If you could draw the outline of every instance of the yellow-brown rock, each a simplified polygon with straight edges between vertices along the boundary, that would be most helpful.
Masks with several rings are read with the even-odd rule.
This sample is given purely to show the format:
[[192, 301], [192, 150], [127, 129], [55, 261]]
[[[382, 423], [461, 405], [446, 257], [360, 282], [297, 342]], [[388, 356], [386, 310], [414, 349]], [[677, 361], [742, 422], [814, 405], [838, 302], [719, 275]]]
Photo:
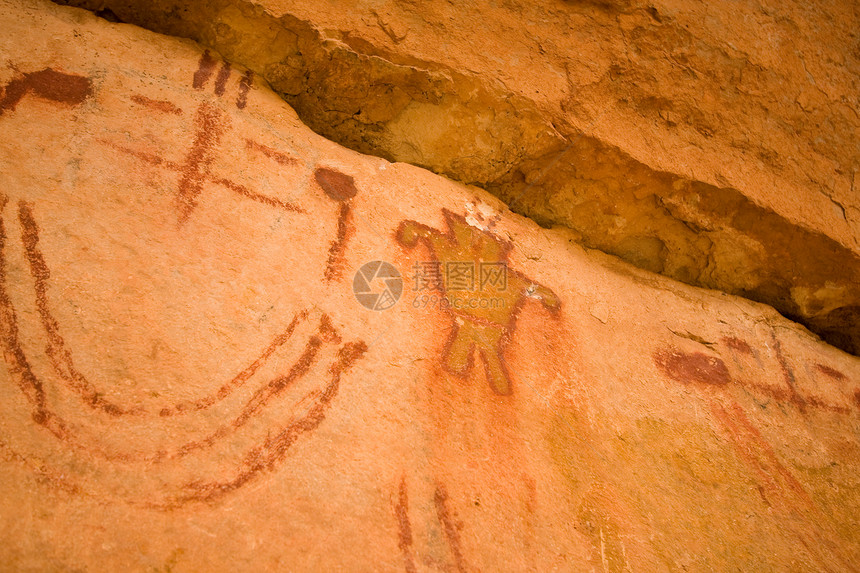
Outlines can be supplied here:
[[766, 302], [848, 352], [860, 353], [860, 199], [858, 193], [860, 118], [860, 14], [851, 0], [771, 3], [754, 0], [709, 5], [683, 0], [576, 1], [476, 3], [372, 1], [217, 0], [202, 2], [167, 0], [63, 0], [158, 31], [193, 38], [264, 76], [313, 130], [358, 151], [423, 166], [463, 182], [489, 189], [515, 210], [546, 226], [566, 226], [578, 242], [616, 255], [637, 266], [686, 282]]
[[[853, 571], [860, 560], [860, 360], [828, 345], [763, 304], [673, 281], [571, 243], [567, 231], [542, 229], [488, 194], [421, 169], [348, 150], [311, 131], [260, 76], [197, 45], [38, 0], [0, 0], [0, 345], [0, 570], [20, 571]], [[412, 33], [394, 21], [383, 26], [394, 39]]]

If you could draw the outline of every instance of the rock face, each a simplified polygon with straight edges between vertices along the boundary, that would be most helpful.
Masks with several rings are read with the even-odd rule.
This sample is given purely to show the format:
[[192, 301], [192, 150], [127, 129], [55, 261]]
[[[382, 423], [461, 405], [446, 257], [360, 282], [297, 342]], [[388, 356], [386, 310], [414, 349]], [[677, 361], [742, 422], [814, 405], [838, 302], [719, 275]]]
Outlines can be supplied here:
[[[833, 348], [762, 304], [676, 282], [571, 243], [568, 231], [542, 229], [487, 193], [409, 165], [359, 154], [314, 134], [259, 75], [195, 44], [38, 0], [0, 0], [0, 134], [0, 453], [0, 562], [9, 570], [587, 571], [856, 570], [860, 555], [856, 517], [860, 509], [860, 360]], [[379, 16], [380, 25], [395, 43], [407, 32]], [[607, 145], [584, 135], [575, 145]], [[819, 240], [838, 243], [836, 226]], [[279, 41], [292, 47], [299, 39], [284, 33]]]
[[444, 0], [424, 2], [288, 2], [284, 0], [218, 0], [202, 2], [167, 0], [64, 0], [157, 31], [192, 38], [265, 77], [313, 130], [355, 150], [417, 165], [493, 192], [512, 208], [546, 226], [563, 225], [581, 243], [618, 256], [639, 267], [691, 284], [740, 295], [771, 305], [847, 351], [860, 354], [860, 202], [857, 191], [860, 127], [860, 12], [852, 1], [765, 3], [747, 0], [717, 7], [681, 0], [469, 3], [455, 6]]

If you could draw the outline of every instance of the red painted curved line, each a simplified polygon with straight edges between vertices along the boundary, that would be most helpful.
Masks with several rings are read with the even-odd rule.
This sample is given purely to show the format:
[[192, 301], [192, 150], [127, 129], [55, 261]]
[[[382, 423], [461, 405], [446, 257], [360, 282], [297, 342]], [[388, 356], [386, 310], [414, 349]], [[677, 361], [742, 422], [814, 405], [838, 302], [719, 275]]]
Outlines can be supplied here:
[[3, 320], [2, 336], [7, 358], [11, 357], [13, 362], [10, 366], [11, 374], [19, 379], [19, 386], [34, 407], [33, 420], [47, 429], [58, 439], [77, 450], [113, 462], [141, 462], [158, 463], [187, 456], [193, 452], [213, 446], [218, 440], [227, 436], [242, 427], [265, 407], [270, 400], [277, 396], [303, 376], [317, 360], [322, 342], [338, 340], [337, 335], [327, 332], [330, 327], [324, 317], [317, 336], [313, 336], [306, 347], [305, 351], [287, 375], [274, 378], [258, 390], [246, 404], [242, 411], [230, 424], [221, 427], [202, 439], [188, 442], [170, 452], [161, 451], [154, 454], [112, 454], [80, 442], [74, 434], [68, 430], [65, 421], [44, 406], [44, 392], [42, 383], [32, 372], [25, 354], [20, 349], [20, 344], [17, 339], [17, 328], [13, 308], [7, 305], [8, 298], [4, 279], [0, 285], [0, 310], [4, 319], [13, 318], [11, 329], [8, 320]]
[[257, 390], [245, 406], [239, 415], [235, 417], [229, 426], [222, 426], [212, 433], [201, 440], [191, 441], [184, 444], [170, 453], [160, 452], [154, 455], [137, 458], [133, 461], [144, 461], [159, 462], [170, 459], [181, 458], [195, 451], [213, 446], [219, 440], [234, 432], [245, 425], [268, 404], [269, 400], [277, 396], [296, 381], [304, 376], [317, 360], [323, 341], [319, 336], [312, 336], [303, 353], [287, 374], [273, 379]]
[[[211, 502], [238, 489], [265, 471], [270, 471], [284, 459], [289, 448], [301, 435], [315, 430], [325, 418], [326, 412], [339, 389], [340, 377], [368, 350], [363, 340], [345, 344], [340, 348], [336, 359], [328, 369], [332, 379], [319, 395], [317, 403], [306, 415], [282, 428], [276, 436], [267, 438], [263, 444], [251, 449], [244, 459], [237, 467], [237, 476], [233, 479], [221, 482], [197, 482], [185, 484], [184, 488], [186, 492], [163, 503], [127, 499], [122, 500], [130, 505], [162, 510], [174, 509], [191, 502]], [[0, 452], [6, 452], [6, 459], [20, 462], [34, 471], [46, 477], [51, 485], [62, 489], [71, 494], [87, 494], [77, 484], [69, 482], [67, 476], [53, 472], [43, 463], [36, 463], [15, 451], [0, 439]], [[318, 392], [309, 393], [306, 398]]]
[[[6, 288], [6, 269], [5, 258], [6, 236], [4, 220], [0, 216], [0, 310], [0, 336], [4, 344], [4, 357], [11, 371], [12, 376], [18, 379], [20, 389], [31, 404], [35, 407], [34, 418], [43, 418], [46, 407], [44, 390], [40, 382], [33, 374], [29, 363], [18, 341], [18, 335], [17, 318]], [[5, 208], [7, 199], [4, 195], [0, 200], [0, 214]]]
[[40, 461], [31, 458], [18, 452], [0, 438], [0, 450], [3, 454], [4, 461], [14, 461], [24, 466], [33, 473], [39, 476], [39, 480], [44, 480], [52, 486], [65, 492], [72, 495], [82, 493], [80, 487], [71, 481], [67, 475], [61, 473], [57, 473]]
[[300, 320], [307, 319], [307, 311], [298, 312], [284, 331], [275, 337], [262, 354], [232, 379], [224, 384], [214, 393], [192, 402], [183, 402], [159, 408], [153, 413], [140, 408], [125, 408], [103, 398], [88, 379], [76, 369], [72, 356], [60, 331], [59, 323], [52, 314], [47, 299], [48, 283], [50, 271], [39, 248], [39, 230], [32, 212], [32, 207], [21, 201], [19, 205], [19, 216], [24, 247], [34, 281], [35, 298], [42, 325], [48, 337], [46, 353], [55, 372], [68, 387], [78, 393], [86, 405], [114, 416], [131, 414], [168, 416], [207, 409], [226, 398], [243, 385], [271, 356], [274, 352], [289, 340]]
[[[321, 424], [332, 401], [339, 389], [340, 378], [367, 350], [366, 343], [359, 341], [346, 344], [339, 350], [337, 359], [329, 369], [332, 379], [319, 396], [317, 403], [305, 416], [283, 428], [276, 436], [267, 438], [262, 445], [252, 449], [241, 464], [235, 478], [226, 482], [196, 483], [186, 484], [187, 494], [173, 499], [169, 504], [145, 504], [151, 507], [167, 509], [193, 501], [211, 501], [239, 488], [262, 472], [271, 470], [283, 460], [289, 447], [303, 434], [313, 431]], [[22, 392], [34, 407], [33, 420], [47, 429], [60, 440], [75, 449], [90, 454], [97, 454], [110, 459], [102, 452], [88, 448], [75, 441], [75, 437], [67, 430], [64, 422], [46, 407], [44, 389], [40, 380], [34, 375], [18, 339], [17, 318], [6, 288], [5, 228], [0, 217], [0, 338], [5, 350], [4, 355], [13, 378], [17, 378]], [[286, 376], [278, 377], [259, 389], [231, 425], [234, 430], [244, 424], [272, 398], [283, 391], [291, 382], [305, 374], [315, 360], [322, 341], [340, 341], [339, 337], [327, 317], [323, 316], [318, 332], [309, 342], [304, 353]], [[6, 198], [0, 195], [0, 211], [5, 207]], [[149, 461], [160, 461], [167, 456], [162, 453]], [[129, 461], [129, 456], [114, 456], [113, 459]], [[183, 455], [193, 450], [179, 449], [176, 454]], [[37, 265], [36, 269], [43, 272], [48, 269]]]
[[292, 335], [299, 321], [307, 319], [307, 311], [301, 311], [295, 315], [293, 319], [286, 329], [274, 339], [261, 355], [231, 380], [223, 385], [216, 393], [191, 403], [181, 403], [174, 406], [172, 410], [166, 408], [159, 411], [159, 416], [168, 416], [178, 413], [203, 410], [210, 407], [231, 395], [235, 390], [242, 387], [272, 355], [275, 351], [286, 343]]
[[[337, 340], [326, 333], [327, 323], [324, 317], [317, 334], [309, 340], [304, 352], [286, 375], [276, 377], [260, 388], [255, 393], [248, 401], [240, 413], [230, 424], [222, 426], [204, 438], [187, 442], [169, 451], [160, 451], [153, 454], [109, 453], [100, 448], [82, 443], [73, 433], [68, 430], [65, 421], [44, 406], [44, 392], [40, 389], [44, 386], [30, 371], [25, 354], [20, 353], [26, 365], [26, 378], [35, 382], [41, 393], [41, 404], [37, 404], [33, 416], [34, 421], [45, 427], [61, 441], [84, 453], [96, 456], [110, 462], [139, 462], [158, 463], [184, 457], [190, 454], [213, 446], [220, 440], [241, 428], [267, 405], [269, 401], [279, 395], [296, 381], [305, 375], [318, 359], [318, 354], [323, 342]], [[5, 303], [5, 284], [0, 293], [0, 304]], [[4, 336], [7, 347], [20, 347], [16, 339], [10, 344]], [[19, 386], [26, 385], [19, 382]]]
[[270, 471], [283, 460], [292, 444], [302, 435], [317, 429], [324, 420], [332, 400], [338, 393], [341, 376], [368, 350], [363, 340], [344, 344], [340, 349], [336, 360], [329, 369], [332, 379], [322, 392], [317, 403], [304, 417], [289, 424], [273, 437], [267, 438], [263, 445], [250, 451], [240, 466], [234, 478], [226, 481], [206, 482], [197, 482], [186, 484], [187, 493], [174, 499], [170, 503], [157, 507], [161, 509], [169, 509], [191, 502], [203, 502], [214, 501], [244, 485], [265, 471]]
[[[20, 344], [18, 336], [17, 316], [6, 288], [6, 265], [5, 252], [6, 240], [5, 225], [0, 215], [0, 343], [3, 345], [3, 357], [9, 368], [10, 375], [16, 380], [23, 395], [32, 406], [32, 420], [46, 428], [60, 440], [66, 440], [68, 433], [63, 422], [55, 417], [47, 408], [44, 389], [41, 381], [34, 375], [30, 364]], [[0, 199], [0, 214], [5, 208], [7, 199], [4, 195]]]
[[[307, 372], [316, 361], [318, 352], [323, 342], [339, 342], [340, 338], [327, 316], [323, 315], [316, 335], [309, 340], [304, 352], [287, 375], [274, 378], [256, 392], [229, 426], [223, 426], [202, 440], [188, 442], [171, 452], [160, 452], [150, 455], [111, 454], [79, 442], [69, 430], [64, 420], [49, 410], [46, 405], [44, 387], [41, 381], [34, 374], [18, 339], [17, 318], [6, 288], [5, 230], [0, 217], [0, 333], [5, 350], [4, 357], [10, 366], [10, 371], [24, 394], [33, 407], [33, 420], [47, 429], [57, 438], [78, 450], [111, 461], [138, 462], [158, 462], [184, 456], [194, 451], [212, 446], [216, 441], [243, 426], [271, 400]], [[46, 265], [35, 264], [35, 276], [45, 280], [48, 274]], [[5, 199], [0, 205], [5, 207]], [[25, 240], [33, 241], [32, 237]]]

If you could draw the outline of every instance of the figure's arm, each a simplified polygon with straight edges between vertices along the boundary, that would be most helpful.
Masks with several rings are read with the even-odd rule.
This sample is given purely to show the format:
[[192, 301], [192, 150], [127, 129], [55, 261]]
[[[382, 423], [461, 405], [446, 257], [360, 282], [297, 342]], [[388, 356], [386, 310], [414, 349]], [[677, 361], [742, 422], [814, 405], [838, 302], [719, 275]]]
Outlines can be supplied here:
[[410, 248], [414, 247], [420, 238], [429, 238], [431, 230], [422, 224], [412, 221], [407, 220], [400, 224], [396, 233], [396, 240], [406, 247]]
[[527, 283], [525, 290], [525, 295], [539, 300], [548, 309], [552, 311], [558, 311], [560, 307], [560, 301], [556, 294], [548, 288], [536, 283]]

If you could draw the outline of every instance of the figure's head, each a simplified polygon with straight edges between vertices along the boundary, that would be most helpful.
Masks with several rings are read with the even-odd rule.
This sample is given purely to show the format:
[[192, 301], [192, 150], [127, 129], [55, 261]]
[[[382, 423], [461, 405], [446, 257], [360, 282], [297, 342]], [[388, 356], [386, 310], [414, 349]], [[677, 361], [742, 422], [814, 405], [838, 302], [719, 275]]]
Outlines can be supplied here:
[[408, 248], [414, 247], [417, 243], [420, 236], [420, 227], [415, 223], [411, 221], [403, 221], [399, 226], [396, 233], [396, 238], [399, 243]]
[[314, 173], [315, 179], [327, 196], [336, 201], [341, 202], [349, 200], [356, 195], [357, 191], [355, 186], [353, 177], [332, 169], [320, 167], [316, 169]]

